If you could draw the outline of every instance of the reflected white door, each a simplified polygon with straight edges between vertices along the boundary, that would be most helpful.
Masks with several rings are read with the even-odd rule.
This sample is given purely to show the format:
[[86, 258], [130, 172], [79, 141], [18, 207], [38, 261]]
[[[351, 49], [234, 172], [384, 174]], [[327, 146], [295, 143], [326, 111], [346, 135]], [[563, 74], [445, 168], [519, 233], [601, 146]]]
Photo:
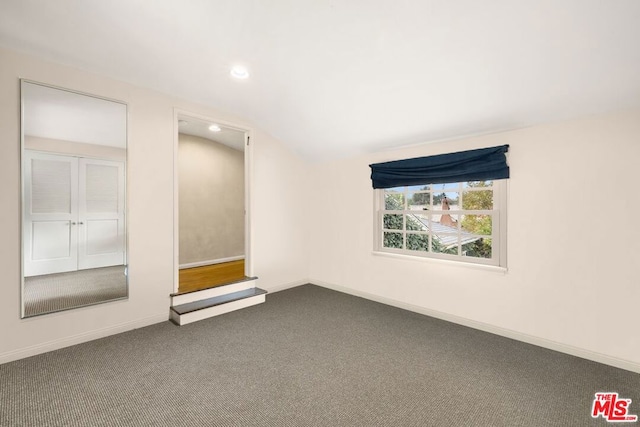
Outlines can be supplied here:
[[78, 164], [76, 158], [25, 151], [24, 167], [25, 171], [24, 193], [25, 201], [23, 224], [24, 240], [24, 275], [29, 276], [76, 270], [78, 258], [77, 248], [78, 206], [77, 196], [78, 176]]
[[124, 264], [124, 249], [125, 245], [124, 230], [124, 163], [113, 161], [90, 159], [79, 159], [79, 228], [78, 269], [93, 268]]
[[25, 150], [25, 180], [24, 184], [25, 204], [23, 223], [24, 240], [24, 276], [32, 276], [124, 264], [125, 260], [124, 245], [124, 162], [88, 159], [41, 153]]

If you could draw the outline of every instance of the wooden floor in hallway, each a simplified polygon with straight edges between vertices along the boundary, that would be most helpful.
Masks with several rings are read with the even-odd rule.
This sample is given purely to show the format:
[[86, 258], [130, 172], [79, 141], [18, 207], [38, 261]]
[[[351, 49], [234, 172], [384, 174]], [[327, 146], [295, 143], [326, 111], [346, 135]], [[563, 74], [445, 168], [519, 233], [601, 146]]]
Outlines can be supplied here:
[[179, 293], [191, 292], [222, 285], [245, 279], [245, 262], [243, 260], [229, 262], [179, 270]]

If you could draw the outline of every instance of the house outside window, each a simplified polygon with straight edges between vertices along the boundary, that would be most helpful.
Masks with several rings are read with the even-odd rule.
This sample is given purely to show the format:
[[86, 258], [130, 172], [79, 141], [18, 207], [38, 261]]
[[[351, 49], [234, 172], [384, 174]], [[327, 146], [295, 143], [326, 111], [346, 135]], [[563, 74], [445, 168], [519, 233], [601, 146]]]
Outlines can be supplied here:
[[506, 267], [506, 179], [436, 184], [415, 185], [381, 189], [376, 189], [376, 233], [375, 250], [383, 252], [449, 260], [468, 263]]

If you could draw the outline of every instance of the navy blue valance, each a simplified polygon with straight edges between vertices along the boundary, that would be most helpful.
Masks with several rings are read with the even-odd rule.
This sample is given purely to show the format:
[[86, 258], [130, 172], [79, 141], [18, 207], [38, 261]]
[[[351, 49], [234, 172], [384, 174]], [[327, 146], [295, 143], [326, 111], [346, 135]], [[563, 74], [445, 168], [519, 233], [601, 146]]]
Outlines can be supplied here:
[[416, 158], [380, 163], [370, 165], [372, 171], [371, 176], [374, 189], [381, 188], [390, 188], [400, 186], [489, 180], [494, 179], [504, 179], [509, 178], [509, 168], [506, 162], [505, 154], [508, 150], [508, 145]]

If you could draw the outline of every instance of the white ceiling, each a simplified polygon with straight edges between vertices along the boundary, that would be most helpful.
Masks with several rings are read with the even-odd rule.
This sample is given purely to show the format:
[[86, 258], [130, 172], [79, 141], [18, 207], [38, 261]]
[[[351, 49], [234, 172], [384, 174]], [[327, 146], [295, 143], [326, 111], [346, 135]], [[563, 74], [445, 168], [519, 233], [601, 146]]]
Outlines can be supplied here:
[[[491, 132], [625, 108], [640, 106], [640, 0], [341, 0], [106, 0], [1, 0], [0, 45], [27, 52], [231, 112], [254, 122], [308, 160], [321, 161], [410, 144]], [[250, 69], [250, 79], [239, 82], [229, 77], [230, 66], [242, 63]]]

